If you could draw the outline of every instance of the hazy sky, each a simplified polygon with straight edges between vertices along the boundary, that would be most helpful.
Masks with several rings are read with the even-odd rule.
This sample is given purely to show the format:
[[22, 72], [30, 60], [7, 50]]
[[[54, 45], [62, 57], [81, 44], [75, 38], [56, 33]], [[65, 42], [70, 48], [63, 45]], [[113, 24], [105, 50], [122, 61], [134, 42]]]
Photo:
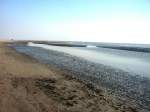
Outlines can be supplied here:
[[4, 38], [25, 39], [52, 40], [64, 40], [87, 41], [113, 42], [136, 43], [150, 43], [150, 0], [0, 0], [0, 38]]

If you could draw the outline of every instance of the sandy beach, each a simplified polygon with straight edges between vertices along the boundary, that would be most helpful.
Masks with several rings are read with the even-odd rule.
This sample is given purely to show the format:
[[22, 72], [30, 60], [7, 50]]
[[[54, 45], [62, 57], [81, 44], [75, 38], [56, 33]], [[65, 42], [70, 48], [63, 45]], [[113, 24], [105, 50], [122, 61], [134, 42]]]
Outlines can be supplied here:
[[131, 105], [127, 100], [123, 100], [119, 98], [112, 95], [107, 94], [107, 92], [103, 89], [95, 89], [91, 84], [85, 84], [78, 80], [71, 77], [67, 72], [60, 70], [55, 67], [50, 66], [43, 64], [32, 58], [26, 55], [17, 53], [15, 50], [7, 46], [7, 43], [1, 42], [0, 45], [0, 108], [0, 112], [57, 112], [137, 112], [139, 111], [136, 105]]

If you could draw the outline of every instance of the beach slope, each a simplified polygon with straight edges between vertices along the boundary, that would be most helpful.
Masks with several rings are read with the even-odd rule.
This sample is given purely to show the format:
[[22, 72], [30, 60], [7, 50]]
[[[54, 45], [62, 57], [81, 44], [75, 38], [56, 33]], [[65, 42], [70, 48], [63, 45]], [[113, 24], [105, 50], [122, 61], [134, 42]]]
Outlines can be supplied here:
[[40, 63], [36, 60], [26, 55], [17, 53], [14, 49], [8, 47], [7, 43], [1, 42], [0, 45], [0, 112], [137, 112], [136, 108], [133, 107], [133, 105], [129, 105], [123, 101], [116, 98], [106, 93], [102, 90], [93, 89], [93, 86], [89, 84], [85, 84], [75, 79], [68, 76], [67, 73], [48, 66]]

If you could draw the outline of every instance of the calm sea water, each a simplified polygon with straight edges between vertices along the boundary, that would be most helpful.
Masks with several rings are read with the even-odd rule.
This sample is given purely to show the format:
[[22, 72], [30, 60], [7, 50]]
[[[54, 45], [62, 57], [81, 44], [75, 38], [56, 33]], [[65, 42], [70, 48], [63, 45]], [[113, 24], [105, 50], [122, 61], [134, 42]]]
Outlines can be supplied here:
[[119, 50], [106, 48], [88, 47], [71, 47], [53, 46], [49, 45], [41, 44], [28, 43], [28, 46], [32, 46], [44, 48], [44, 49], [48, 49], [61, 52], [67, 53], [71, 55], [83, 58], [90, 61], [106, 65], [106, 66], [110, 66], [117, 69], [121, 69], [128, 72], [139, 75], [146, 77], [150, 77], [150, 53], [139, 52], [123, 50]]

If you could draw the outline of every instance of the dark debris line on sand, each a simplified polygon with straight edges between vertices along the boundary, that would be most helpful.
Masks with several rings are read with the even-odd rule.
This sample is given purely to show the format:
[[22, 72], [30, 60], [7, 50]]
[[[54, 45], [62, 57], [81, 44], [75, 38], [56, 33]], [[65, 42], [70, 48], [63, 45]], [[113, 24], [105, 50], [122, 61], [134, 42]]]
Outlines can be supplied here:
[[113, 68], [109, 67], [103, 65], [90, 62], [85, 60], [81, 58], [75, 57], [67, 54], [54, 51], [50, 50], [48, 50], [36, 47], [31, 47], [23, 45], [17, 45], [12, 47], [19, 51], [17, 52], [24, 53], [33, 57], [44, 63], [58, 67], [60, 69], [65, 70], [71, 73], [73, 76], [74, 77], [83, 81], [87, 83], [87, 82], [97, 86], [104, 87], [112, 93], [114, 93], [118, 95], [126, 97], [133, 100], [133, 102], [137, 102], [140, 107], [138, 108], [143, 108], [149, 110], [150, 112], [150, 79], [142, 77], [135, 75], [131, 75], [128, 73], [121, 70], [117, 70]]

